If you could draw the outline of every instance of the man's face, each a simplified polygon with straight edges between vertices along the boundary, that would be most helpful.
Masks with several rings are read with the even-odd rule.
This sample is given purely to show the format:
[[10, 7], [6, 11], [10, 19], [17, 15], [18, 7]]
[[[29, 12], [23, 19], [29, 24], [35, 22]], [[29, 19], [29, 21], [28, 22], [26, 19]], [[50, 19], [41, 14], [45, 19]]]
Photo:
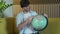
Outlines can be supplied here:
[[30, 7], [29, 9], [29, 5], [25, 7], [23, 7], [24, 12], [25, 11], [29, 11]]

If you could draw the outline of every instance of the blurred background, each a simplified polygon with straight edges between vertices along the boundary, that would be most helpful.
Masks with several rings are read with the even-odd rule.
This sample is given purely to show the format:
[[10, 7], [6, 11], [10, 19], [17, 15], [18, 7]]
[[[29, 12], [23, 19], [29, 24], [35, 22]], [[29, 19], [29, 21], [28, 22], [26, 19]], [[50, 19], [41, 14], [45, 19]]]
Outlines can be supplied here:
[[[34, 10], [39, 14], [44, 13], [48, 14], [48, 18], [49, 16], [48, 20], [48, 24], [47, 28], [43, 31], [41, 31], [41, 34], [44, 34], [42, 33], [47, 34], [60, 34], [60, 0], [30, 0], [30, 4], [31, 2], [30, 7], [33, 11]], [[14, 4], [8, 8], [3, 12], [4, 16], [4, 18], [0, 18], [0, 34], [5, 34], [6, 33], [7, 34], [18, 34], [18, 31], [16, 27], [16, 15], [22, 11], [22, 7], [21, 9], [19, 2], [20, 4], [20, 0], [3, 0], [6, 1], [6, 4]], [[3, 32], [4, 32], [4, 33], [3, 33]]]

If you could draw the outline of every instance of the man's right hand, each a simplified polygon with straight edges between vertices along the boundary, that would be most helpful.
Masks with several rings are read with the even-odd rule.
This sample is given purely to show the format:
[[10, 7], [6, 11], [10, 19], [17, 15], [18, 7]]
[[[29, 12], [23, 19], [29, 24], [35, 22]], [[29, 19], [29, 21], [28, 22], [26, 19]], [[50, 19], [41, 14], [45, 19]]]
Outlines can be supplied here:
[[32, 18], [34, 18], [34, 16], [32, 16], [28, 18], [27, 19], [28, 22], [26, 23], [31, 23]]

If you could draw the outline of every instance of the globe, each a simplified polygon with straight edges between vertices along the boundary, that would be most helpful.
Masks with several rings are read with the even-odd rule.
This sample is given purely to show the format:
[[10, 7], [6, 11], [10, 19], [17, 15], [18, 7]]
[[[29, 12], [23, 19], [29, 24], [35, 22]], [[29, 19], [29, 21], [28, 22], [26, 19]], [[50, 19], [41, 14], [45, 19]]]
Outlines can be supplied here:
[[45, 16], [41, 15], [39, 15], [35, 16], [32, 20], [31, 25], [34, 30], [40, 31], [44, 30], [47, 26], [48, 24], [48, 20]]

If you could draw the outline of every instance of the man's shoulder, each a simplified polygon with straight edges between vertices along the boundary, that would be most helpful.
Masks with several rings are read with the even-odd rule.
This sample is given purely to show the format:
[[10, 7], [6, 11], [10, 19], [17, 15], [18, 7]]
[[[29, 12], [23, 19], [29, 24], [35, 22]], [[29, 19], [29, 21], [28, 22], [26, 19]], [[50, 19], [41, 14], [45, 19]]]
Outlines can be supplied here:
[[36, 13], [36, 11], [34, 10], [30, 10], [31, 13]]
[[30, 10], [31, 15], [36, 16], [34, 15], [38, 15], [36, 11], [32, 10]]
[[23, 12], [21, 12], [16, 15], [18, 16], [22, 16], [23, 14]]

